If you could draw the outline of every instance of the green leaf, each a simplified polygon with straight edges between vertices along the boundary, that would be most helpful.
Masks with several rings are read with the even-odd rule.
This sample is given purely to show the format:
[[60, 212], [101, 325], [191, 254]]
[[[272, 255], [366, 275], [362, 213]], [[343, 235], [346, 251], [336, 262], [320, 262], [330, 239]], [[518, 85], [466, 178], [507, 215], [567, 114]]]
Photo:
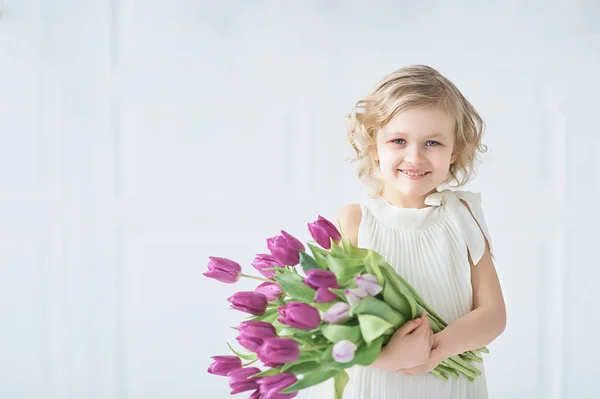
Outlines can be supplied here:
[[392, 325], [397, 328], [405, 323], [407, 319], [404, 315], [396, 311], [386, 303], [372, 296], [368, 296], [359, 301], [359, 302], [350, 309], [350, 315], [371, 315], [376, 316], [388, 322]]
[[300, 254], [300, 264], [302, 267], [305, 273], [309, 270], [314, 269], [324, 269], [324, 267], [319, 264], [315, 259], [305, 252], [304, 251], [300, 251], [299, 256]]
[[358, 365], [367, 366], [373, 363], [379, 356], [381, 352], [382, 345], [384, 337], [379, 337], [370, 344], [364, 344], [359, 347], [356, 352], [354, 359], [350, 363], [351, 366]]
[[403, 315], [407, 318], [411, 318], [412, 314], [417, 311], [416, 310], [407, 299], [406, 296], [402, 294], [394, 288], [393, 284], [386, 279], [382, 293], [385, 302], [394, 309]]
[[325, 258], [329, 268], [336, 276], [340, 285], [344, 285], [355, 276], [363, 273], [365, 269], [364, 263], [362, 259], [342, 258], [337, 256], [329, 255]]
[[310, 243], [307, 243], [307, 245], [311, 251], [315, 260], [324, 268], [327, 269], [327, 264], [325, 260], [325, 258], [329, 253], [328, 251], [321, 248]]
[[356, 343], [362, 338], [359, 324], [355, 326], [339, 325], [325, 325], [320, 328], [322, 333], [331, 343], [336, 343], [342, 340], [348, 340]]
[[349, 380], [349, 377], [346, 371], [342, 371], [342, 372], [335, 376], [334, 379], [334, 385], [335, 399], [342, 399], [345, 388]]
[[435, 318], [439, 321], [445, 326], [448, 324], [430, 308], [423, 300], [412, 286], [397, 273], [395, 271], [389, 264], [386, 264], [384, 268], [386, 269], [393, 281], [401, 286], [400, 292], [405, 294], [408, 298], [412, 297], [413, 300], [427, 311], [431, 316]]
[[311, 302], [315, 299], [316, 291], [303, 283], [303, 279], [299, 274], [285, 274], [274, 277], [277, 282], [288, 295], [298, 300], [305, 302]]
[[353, 246], [351, 242], [346, 237], [342, 236], [341, 242], [343, 250], [345, 254], [353, 254]]
[[277, 308], [273, 308], [269, 309], [262, 315], [251, 318], [250, 320], [255, 321], [264, 321], [270, 323], [271, 323], [277, 318], [278, 314]]
[[308, 373], [314, 370], [318, 369], [322, 367], [321, 363], [317, 361], [308, 361], [296, 364], [295, 364], [284, 370], [287, 372], [295, 374], [303, 374]]
[[247, 378], [254, 377], [266, 377], [280, 374], [283, 372], [276, 368], [271, 368], [269, 369], [268, 369], [256, 374], [249, 377]]
[[[387, 294], [390, 296], [390, 302], [386, 297], [386, 302], [393, 306], [399, 306], [396, 309], [402, 313], [410, 319], [414, 319], [417, 315], [417, 304], [411, 293], [402, 285], [400, 281], [395, 279], [395, 274], [397, 277], [397, 273], [391, 271], [387, 268], [381, 268], [387, 286], [389, 285]], [[396, 296], [392, 293], [392, 289], [398, 295]], [[384, 299], [386, 294], [384, 293]]]
[[242, 354], [234, 350], [232, 346], [227, 342], [227, 344], [230, 350], [237, 356], [245, 360], [256, 360], [257, 358], [256, 354], [248, 355], [250, 354], [246, 355]]
[[350, 244], [351, 246], [351, 253], [352, 257], [357, 257], [363, 259], [368, 256], [369, 252], [373, 252], [372, 251], [366, 248], [362, 248], [354, 246], [355, 245]]
[[295, 383], [289, 387], [279, 392], [284, 394], [296, 392], [303, 389], [316, 385], [329, 379], [334, 377], [341, 372], [341, 370], [333, 369], [321, 368], [323, 369], [317, 369], [311, 372], [304, 374], [302, 379], [299, 380]]
[[384, 277], [380, 268], [378, 264], [378, 258], [382, 257], [374, 251], [369, 251], [367, 255], [364, 260], [365, 266], [368, 273], [376, 276], [379, 281], [384, 281]]
[[331, 241], [332, 245], [331, 246], [330, 252], [331, 254], [340, 255], [344, 257], [347, 257], [343, 247], [337, 244], [332, 240]]
[[366, 314], [364, 315], [358, 315], [359, 323], [362, 335], [367, 344], [369, 344], [378, 338], [387, 333], [391, 333], [395, 330], [394, 326], [390, 323], [376, 316]]

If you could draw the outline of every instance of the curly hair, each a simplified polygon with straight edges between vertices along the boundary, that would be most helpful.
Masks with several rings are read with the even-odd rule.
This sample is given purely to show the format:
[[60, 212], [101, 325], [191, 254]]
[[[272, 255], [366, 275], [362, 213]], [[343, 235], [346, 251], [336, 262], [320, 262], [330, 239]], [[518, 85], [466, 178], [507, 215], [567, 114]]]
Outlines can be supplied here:
[[376, 138], [379, 131], [398, 113], [409, 109], [435, 107], [443, 110], [455, 119], [455, 141], [454, 148], [455, 162], [450, 165], [449, 176], [445, 183], [459, 187], [467, 183], [475, 173], [475, 168], [479, 155], [486, 152], [487, 148], [481, 141], [485, 125], [482, 119], [471, 103], [466, 99], [453, 83], [433, 68], [425, 65], [410, 65], [388, 74], [379, 82], [366, 98], [358, 101], [347, 118], [347, 137], [355, 153], [350, 162], [358, 162], [357, 174], [359, 179], [373, 189], [376, 195], [380, 195], [384, 187], [379, 172], [379, 165], [373, 156], [376, 149]]

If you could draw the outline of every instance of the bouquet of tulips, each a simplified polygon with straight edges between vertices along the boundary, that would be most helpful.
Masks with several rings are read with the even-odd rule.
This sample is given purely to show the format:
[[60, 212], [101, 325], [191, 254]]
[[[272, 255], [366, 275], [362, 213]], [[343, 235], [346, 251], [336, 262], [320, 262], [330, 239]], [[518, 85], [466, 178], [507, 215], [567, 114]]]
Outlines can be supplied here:
[[[251, 391], [250, 399], [285, 399], [295, 397], [299, 391], [333, 378], [336, 399], [341, 398], [349, 377], [345, 370], [356, 365], [367, 366], [374, 362], [395, 331], [407, 321], [417, 318], [422, 312], [426, 312], [432, 330], [437, 333], [448, 325], [419, 296], [417, 292], [375, 251], [353, 246], [331, 222], [320, 216], [317, 221], [308, 224], [310, 234], [318, 246], [307, 242], [311, 253], [306, 252], [305, 246], [296, 238], [284, 231], [280, 235], [267, 239], [268, 254], [258, 254], [252, 264], [262, 277], [242, 274], [242, 268], [237, 262], [221, 257], [210, 257], [206, 277], [233, 284], [243, 277], [264, 280], [254, 291], [238, 292], [227, 298], [233, 308], [250, 315], [236, 328], [239, 334], [236, 340], [248, 353], [241, 353], [228, 345], [234, 355], [215, 356], [207, 372], [228, 377], [232, 394]], [[479, 352], [488, 352], [486, 347], [448, 358], [430, 372], [440, 379], [457, 378], [461, 375], [472, 381], [481, 373], [471, 362], [482, 362]], [[252, 365], [258, 361], [262, 363], [263, 369]]]

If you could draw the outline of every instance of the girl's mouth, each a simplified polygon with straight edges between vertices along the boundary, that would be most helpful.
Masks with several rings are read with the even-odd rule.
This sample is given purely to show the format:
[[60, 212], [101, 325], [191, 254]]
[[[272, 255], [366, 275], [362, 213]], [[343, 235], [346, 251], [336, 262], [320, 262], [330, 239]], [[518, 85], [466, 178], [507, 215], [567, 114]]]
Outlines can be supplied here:
[[432, 172], [424, 172], [412, 171], [398, 169], [404, 175], [410, 179], [415, 180], [421, 179], [429, 175]]

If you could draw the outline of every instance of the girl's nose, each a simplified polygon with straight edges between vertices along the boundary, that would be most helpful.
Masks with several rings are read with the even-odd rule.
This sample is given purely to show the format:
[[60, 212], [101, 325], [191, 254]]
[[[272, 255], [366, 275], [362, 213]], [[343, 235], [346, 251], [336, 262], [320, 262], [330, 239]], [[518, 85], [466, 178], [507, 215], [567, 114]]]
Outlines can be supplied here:
[[423, 159], [423, 156], [422, 151], [420, 147], [416, 145], [413, 145], [406, 148], [406, 150], [405, 161], [410, 162], [408, 163], [417, 164], [422, 163]]

